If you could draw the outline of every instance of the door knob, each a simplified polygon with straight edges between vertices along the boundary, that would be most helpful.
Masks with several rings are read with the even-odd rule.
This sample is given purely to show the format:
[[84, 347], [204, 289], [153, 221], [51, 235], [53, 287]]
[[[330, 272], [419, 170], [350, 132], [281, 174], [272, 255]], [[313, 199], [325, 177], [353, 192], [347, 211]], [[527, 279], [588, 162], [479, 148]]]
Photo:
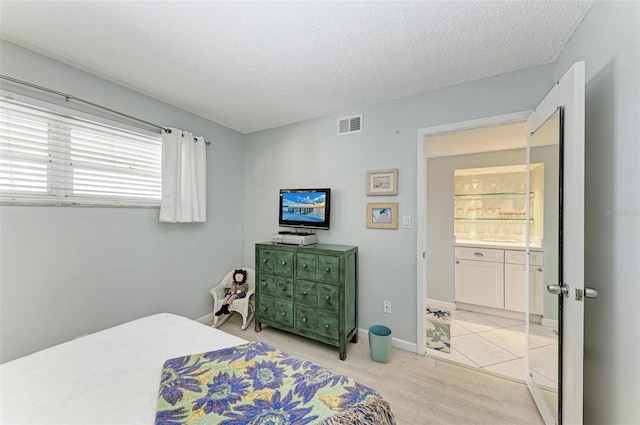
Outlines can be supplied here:
[[548, 284], [547, 287], [547, 291], [552, 294], [558, 295], [563, 294], [561, 295], [568, 296], [569, 294], [569, 289], [570, 291], [569, 285], [566, 284], [562, 285], [556, 285]]

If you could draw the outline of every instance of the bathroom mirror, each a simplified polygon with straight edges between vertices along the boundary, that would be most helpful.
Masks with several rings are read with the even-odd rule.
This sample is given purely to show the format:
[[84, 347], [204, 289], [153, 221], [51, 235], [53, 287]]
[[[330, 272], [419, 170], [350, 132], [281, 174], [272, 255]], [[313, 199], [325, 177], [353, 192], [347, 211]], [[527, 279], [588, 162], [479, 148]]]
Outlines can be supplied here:
[[[561, 282], [562, 246], [562, 213], [561, 209], [562, 165], [561, 141], [562, 127], [562, 109], [558, 108], [530, 137], [528, 146], [529, 164], [544, 163], [543, 177], [537, 173], [535, 169], [531, 170], [529, 183], [531, 187], [536, 178], [544, 178], [544, 191], [541, 199], [536, 198], [536, 207], [541, 209], [544, 218], [542, 223], [532, 219], [528, 220], [530, 232], [541, 234], [543, 258], [541, 263], [534, 264], [533, 253], [528, 256], [529, 277], [528, 281], [529, 291], [528, 303], [530, 313], [539, 309], [542, 302], [542, 316], [529, 315], [527, 341], [527, 349], [529, 353], [528, 373], [540, 391], [555, 423], [559, 423], [561, 378], [561, 315], [562, 299], [546, 290], [546, 285]], [[527, 248], [534, 247], [536, 242], [528, 241]]]

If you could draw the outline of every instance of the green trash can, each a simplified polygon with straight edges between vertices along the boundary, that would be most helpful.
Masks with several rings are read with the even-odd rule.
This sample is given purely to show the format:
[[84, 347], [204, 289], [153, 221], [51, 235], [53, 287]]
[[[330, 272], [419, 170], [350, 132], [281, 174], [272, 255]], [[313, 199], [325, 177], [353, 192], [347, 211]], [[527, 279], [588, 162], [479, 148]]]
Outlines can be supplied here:
[[381, 325], [374, 325], [369, 328], [368, 334], [369, 336], [369, 342], [372, 360], [381, 363], [387, 363], [391, 348], [391, 337], [392, 331], [388, 327]]

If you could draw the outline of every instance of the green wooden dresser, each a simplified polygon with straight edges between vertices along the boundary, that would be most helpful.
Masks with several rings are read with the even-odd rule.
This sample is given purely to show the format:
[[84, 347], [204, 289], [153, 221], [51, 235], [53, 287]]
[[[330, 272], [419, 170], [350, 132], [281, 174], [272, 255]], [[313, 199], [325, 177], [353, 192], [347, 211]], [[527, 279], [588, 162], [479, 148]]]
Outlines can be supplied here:
[[348, 341], [357, 343], [357, 247], [326, 244], [316, 244], [304, 246], [278, 244], [269, 242], [255, 244], [256, 293], [255, 331], [259, 333], [263, 324], [293, 333], [334, 346], [339, 348], [339, 356], [341, 360], [346, 360], [346, 345]]

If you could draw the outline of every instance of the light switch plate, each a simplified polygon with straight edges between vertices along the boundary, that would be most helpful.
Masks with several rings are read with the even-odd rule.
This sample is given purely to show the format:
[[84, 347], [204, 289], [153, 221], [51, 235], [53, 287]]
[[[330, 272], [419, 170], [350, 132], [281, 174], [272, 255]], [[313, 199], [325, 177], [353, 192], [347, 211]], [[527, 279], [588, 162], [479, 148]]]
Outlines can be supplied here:
[[403, 216], [402, 227], [408, 229], [411, 227], [411, 217], [409, 216]]

